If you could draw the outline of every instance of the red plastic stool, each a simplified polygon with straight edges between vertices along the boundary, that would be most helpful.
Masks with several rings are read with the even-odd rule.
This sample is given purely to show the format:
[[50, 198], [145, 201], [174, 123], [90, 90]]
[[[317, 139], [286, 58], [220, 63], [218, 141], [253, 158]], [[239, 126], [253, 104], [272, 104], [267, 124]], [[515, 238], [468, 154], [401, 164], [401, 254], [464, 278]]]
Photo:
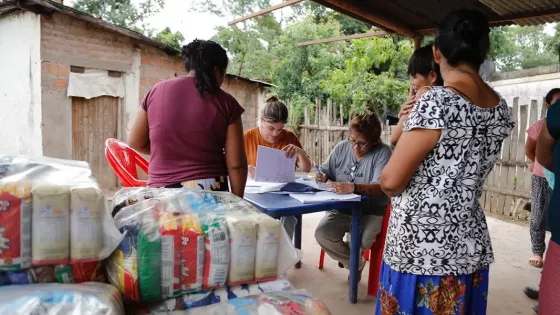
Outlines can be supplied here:
[[108, 162], [117, 176], [121, 181], [124, 187], [143, 187], [148, 185], [147, 181], [138, 179], [137, 166], [147, 174], [149, 162], [136, 151], [123, 142], [112, 138], [106, 140], [105, 147], [105, 155]]
[[[389, 223], [391, 204], [389, 204], [386, 209], [386, 212], [383, 220], [382, 227], [381, 231], [377, 237], [371, 249], [365, 252], [364, 253], [364, 258], [366, 261], [370, 261], [369, 271], [368, 286], [368, 295], [376, 297], [377, 295], [380, 272], [381, 265], [383, 256], [383, 252], [385, 245], [387, 231]], [[322, 269], [324, 265], [325, 252], [322, 248], [321, 250], [318, 267], [320, 269]]]

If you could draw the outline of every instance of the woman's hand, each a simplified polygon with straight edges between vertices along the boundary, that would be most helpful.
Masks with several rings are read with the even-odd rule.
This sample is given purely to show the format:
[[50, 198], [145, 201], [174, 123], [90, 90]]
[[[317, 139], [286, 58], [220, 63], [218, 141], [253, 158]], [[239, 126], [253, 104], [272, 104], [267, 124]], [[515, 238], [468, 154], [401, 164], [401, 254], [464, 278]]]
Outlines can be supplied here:
[[248, 167], [248, 171], [250, 178], [254, 179], [255, 177], [256, 171], [256, 167], [252, 165], [249, 165]]
[[316, 174], [315, 178], [316, 182], [325, 183], [328, 181], [328, 178], [326, 174], [323, 174], [319, 173], [317, 174]]
[[335, 193], [338, 194], [352, 194], [354, 191], [354, 187], [355, 187], [353, 183], [343, 182], [330, 182], [327, 187], [333, 188]]
[[290, 144], [286, 146], [281, 150], [285, 151], [286, 155], [287, 156], [285, 157], [292, 158], [297, 155], [302, 155], [303, 150], [300, 148], [292, 144]]
[[400, 111], [398, 115], [399, 120], [402, 116], [410, 114], [410, 112], [412, 109], [416, 101], [416, 96], [411, 96], [405, 103], [401, 105]]

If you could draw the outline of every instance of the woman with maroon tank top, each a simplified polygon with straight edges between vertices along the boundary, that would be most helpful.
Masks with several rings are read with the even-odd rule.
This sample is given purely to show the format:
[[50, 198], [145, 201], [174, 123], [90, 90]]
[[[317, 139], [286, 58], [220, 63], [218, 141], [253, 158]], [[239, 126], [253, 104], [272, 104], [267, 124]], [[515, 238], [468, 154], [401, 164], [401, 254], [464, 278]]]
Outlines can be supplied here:
[[244, 149], [243, 130], [241, 116], [244, 110], [232, 96], [221, 89], [228, 64], [228, 58], [225, 50], [218, 44], [212, 41], [196, 40], [183, 47], [181, 55], [184, 59], [188, 75], [164, 81], [154, 85], [144, 98], [129, 136], [129, 145], [141, 153], [150, 155], [149, 172], [149, 187], [185, 188], [224, 191], [229, 190], [227, 176], [231, 183], [231, 192], [242, 198], [247, 176], [247, 163]]

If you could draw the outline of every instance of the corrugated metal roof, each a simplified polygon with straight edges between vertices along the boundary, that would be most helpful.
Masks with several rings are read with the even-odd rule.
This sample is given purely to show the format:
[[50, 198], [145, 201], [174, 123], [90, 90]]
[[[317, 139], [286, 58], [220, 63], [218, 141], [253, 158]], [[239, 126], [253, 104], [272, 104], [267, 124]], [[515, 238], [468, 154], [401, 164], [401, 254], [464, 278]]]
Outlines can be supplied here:
[[428, 35], [434, 32], [438, 21], [442, 20], [448, 13], [460, 9], [471, 9], [484, 12], [492, 25], [496, 26], [516, 24], [522, 26], [537, 25], [560, 21], [560, 0], [391, 0], [387, 1], [371, 0], [314, 0], [317, 2], [335, 10], [384, 29], [397, 31], [395, 24], [416, 34]]

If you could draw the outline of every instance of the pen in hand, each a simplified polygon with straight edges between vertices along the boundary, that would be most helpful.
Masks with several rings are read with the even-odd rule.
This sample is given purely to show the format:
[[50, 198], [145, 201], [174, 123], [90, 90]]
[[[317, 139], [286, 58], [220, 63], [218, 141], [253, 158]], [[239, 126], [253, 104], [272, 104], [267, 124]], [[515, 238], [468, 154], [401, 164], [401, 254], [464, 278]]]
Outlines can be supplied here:
[[317, 171], [319, 173], [317, 174], [323, 175], [323, 174], [317, 164], [313, 161], [313, 165]]

